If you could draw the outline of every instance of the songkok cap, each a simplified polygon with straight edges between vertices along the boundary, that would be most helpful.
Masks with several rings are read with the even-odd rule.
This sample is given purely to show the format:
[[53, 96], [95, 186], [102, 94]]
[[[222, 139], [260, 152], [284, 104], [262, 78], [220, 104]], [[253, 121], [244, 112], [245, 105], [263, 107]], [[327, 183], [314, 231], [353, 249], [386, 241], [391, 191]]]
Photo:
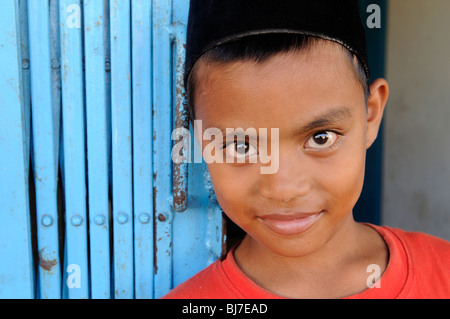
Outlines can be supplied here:
[[185, 84], [196, 61], [209, 50], [219, 45], [241, 39], [248, 36], [267, 34], [296, 34], [314, 36], [339, 43], [353, 53], [359, 60], [363, 66], [368, 80], [370, 75], [367, 54], [365, 33], [360, 14], [358, 0], [191, 0], [187, 32], [187, 38], [185, 70]]

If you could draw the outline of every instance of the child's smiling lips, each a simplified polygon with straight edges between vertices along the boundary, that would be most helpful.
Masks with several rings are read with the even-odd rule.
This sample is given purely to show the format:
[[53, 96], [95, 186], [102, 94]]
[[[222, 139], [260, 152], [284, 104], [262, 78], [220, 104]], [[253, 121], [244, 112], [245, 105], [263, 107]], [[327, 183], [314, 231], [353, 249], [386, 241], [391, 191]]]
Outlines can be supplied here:
[[270, 229], [274, 232], [281, 235], [292, 235], [301, 233], [309, 229], [323, 214], [323, 210], [318, 212], [308, 213], [300, 213], [296, 212], [279, 214], [278, 213], [259, 216], [257, 218], [261, 221]]

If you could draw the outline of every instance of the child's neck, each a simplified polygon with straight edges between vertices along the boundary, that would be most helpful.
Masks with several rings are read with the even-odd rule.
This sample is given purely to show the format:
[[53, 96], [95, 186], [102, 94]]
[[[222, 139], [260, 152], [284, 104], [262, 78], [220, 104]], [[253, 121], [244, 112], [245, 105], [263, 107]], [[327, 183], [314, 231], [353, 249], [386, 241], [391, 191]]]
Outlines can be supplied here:
[[378, 264], [383, 272], [386, 266], [388, 257], [388, 250], [381, 236], [371, 227], [357, 223], [352, 218], [347, 221], [327, 243], [318, 250], [308, 255], [297, 257], [289, 257], [277, 255], [247, 235], [235, 251], [234, 256], [238, 265], [245, 274], [263, 288], [281, 296], [293, 298], [340, 298], [358, 293], [367, 289], [367, 279], [369, 275], [366, 268], [371, 264]]

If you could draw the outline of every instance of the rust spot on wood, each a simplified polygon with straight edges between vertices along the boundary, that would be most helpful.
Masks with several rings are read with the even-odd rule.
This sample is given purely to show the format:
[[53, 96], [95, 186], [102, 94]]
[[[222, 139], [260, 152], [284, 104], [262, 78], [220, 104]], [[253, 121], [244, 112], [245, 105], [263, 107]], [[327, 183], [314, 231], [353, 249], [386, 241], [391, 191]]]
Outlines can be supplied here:
[[57, 265], [57, 263], [56, 259], [49, 260], [44, 258], [43, 257], [43, 252], [46, 247], [43, 247], [39, 252], [39, 266], [43, 269], [50, 272], [51, 270], [52, 272], [52, 268]]

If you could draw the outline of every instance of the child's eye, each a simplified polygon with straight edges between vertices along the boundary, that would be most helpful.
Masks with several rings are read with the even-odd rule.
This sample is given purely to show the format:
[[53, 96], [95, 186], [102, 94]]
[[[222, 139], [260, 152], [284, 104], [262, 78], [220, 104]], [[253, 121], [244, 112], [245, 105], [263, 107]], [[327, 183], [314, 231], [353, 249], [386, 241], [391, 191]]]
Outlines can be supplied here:
[[226, 151], [229, 155], [238, 159], [244, 159], [247, 157], [251, 157], [257, 155], [257, 147], [253, 145], [250, 143], [243, 141], [236, 141], [229, 143], [226, 147]]
[[332, 131], [322, 131], [316, 133], [312, 136], [309, 139], [306, 143], [305, 147], [312, 149], [326, 149], [332, 147], [336, 142], [339, 138], [339, 134], [336, 133]]

